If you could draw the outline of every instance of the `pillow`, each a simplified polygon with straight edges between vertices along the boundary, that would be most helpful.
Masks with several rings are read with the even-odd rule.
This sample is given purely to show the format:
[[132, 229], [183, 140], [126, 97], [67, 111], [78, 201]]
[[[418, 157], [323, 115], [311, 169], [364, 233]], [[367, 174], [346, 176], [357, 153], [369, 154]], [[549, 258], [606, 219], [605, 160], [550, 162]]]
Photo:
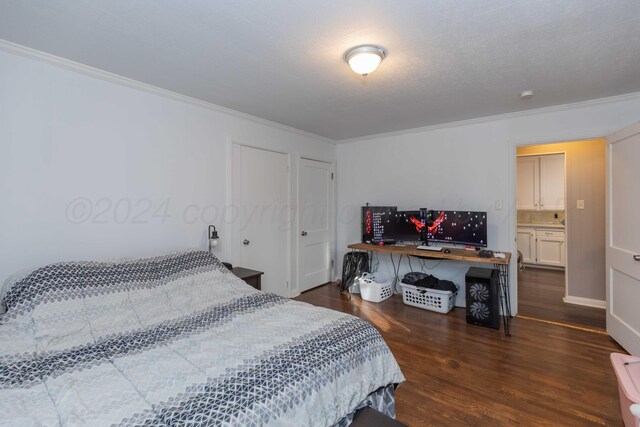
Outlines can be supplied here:
[[61, 301], [81, 298], [88, 293], [93, 295], [123, 291], [133, 286], [146, 287], [160, 286], [169, 278], [179, 274], [188, 274], [205, 270], [228, 271], [215, 255], [202, 250], [185, 250], [175, 253], [153, 257], [111, 262], [65, 262], [48, 265], [40, 268], [22, 271], [11, 276], [2, 287], [1, 299], [6, 310], [5, 316], [14, 317], [29, 313], [37, 306], [48, 301]]

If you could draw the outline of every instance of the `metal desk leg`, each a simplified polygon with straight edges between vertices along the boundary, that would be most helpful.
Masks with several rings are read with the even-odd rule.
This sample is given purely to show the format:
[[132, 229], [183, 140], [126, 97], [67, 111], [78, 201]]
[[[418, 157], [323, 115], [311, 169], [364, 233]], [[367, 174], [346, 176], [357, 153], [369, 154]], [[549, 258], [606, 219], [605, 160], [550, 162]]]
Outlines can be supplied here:
[[510, 331], [510, 319], [512, 315], [510, 303], [509, 278], [509, 265], [494, 264], [494, 268], [498, 270], [499, 274], [498, 281], [499, 279], [499, 285], [500, 303], [502, 311], [505, 336], [511, 336]]

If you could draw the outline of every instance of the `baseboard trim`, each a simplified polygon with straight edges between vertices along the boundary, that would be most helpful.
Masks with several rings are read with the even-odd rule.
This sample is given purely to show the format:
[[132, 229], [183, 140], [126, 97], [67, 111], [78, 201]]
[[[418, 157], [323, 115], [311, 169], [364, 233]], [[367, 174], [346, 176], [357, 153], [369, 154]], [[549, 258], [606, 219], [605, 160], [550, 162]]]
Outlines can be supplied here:
[[539, 264], [523, 263], [526, 269], [527, 267], [532, 268], [542, 269], [560, 271], [565, 271], [565, 267], [552, 266]]
[[604, 309], [606, 308], [606, 301], [579, 297], [571, 296], [565, 296], [562, 300], [566, 303], [578, 305]]
[[517, 318], [522, 319], [558, 326], [579, 330], [588, 332], [601, 334], [604, 335], [609, 335], [605, 330], [599, 330], [601, 329], [583, 327], [575, 325], [566, 324], [566, 323], [557, 322], [525, 316], [519, 315], [518, 314]]

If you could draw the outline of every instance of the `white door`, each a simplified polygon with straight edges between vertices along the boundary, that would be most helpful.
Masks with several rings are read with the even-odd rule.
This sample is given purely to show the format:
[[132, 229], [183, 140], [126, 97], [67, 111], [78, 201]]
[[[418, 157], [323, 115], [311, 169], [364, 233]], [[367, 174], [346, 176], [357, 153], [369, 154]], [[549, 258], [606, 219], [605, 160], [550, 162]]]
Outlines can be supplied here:
[[535, 234], [535, 230], [528, 228], [518, 228], [517, 233], [517, 246], [518, 250], [522, 253], [524, 263], [535, 263], [536, 259]]
[[564, 238], [560, 237], [553, 237], [541, 235], [538, 232], [536, 239], [536, 246], [537, 264], [544, 265], [561, 267], [565, 267], [565, 249]]
[[298, 246], [299, 250], [298, 287], [301, 292], [330, 281], [332, 265], [331, 261], [333, 188], [333, 171], [331, 163], [302, 159], [300, 163], [299, 176], [299, 207], [298, 211], [299, 227]]
[[264, 272], [260, 282], [263, 291], [276, 293], [286, 297], [290, 296], [289, 285], [290, 257], [289, 253], [290, 231], [290, 192], [288, 155], [271, 151], [233, 144], [232, 177], [232, 204], [230, 218], [232, 222], [232, 239], [231, 248], [233, 252], [232, 261], [234, 265]]
[[564, 154], [540, 155], [540, 210], [564, 210], [565, 204], [565, 167]]
[[638, 187], [640, 183], [640, 122], [613, 134], [607, 141], [607, 231], [606, 274], [607, 280], [607, 333], [631, 354], [640, 356], [640, 228], [638, 224], [640, 208], [640, 191]]
[[517, 209], [526, 210], [538, 210], [539, 188], [539, 176], [538, 157], [534, 156], [517, 157]]

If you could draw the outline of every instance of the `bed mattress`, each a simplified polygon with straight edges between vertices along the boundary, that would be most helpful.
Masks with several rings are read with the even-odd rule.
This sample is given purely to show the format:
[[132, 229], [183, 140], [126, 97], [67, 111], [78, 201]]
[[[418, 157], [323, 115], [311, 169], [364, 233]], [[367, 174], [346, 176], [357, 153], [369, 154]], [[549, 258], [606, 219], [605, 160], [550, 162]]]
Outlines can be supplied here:
[[[358, 406], [405, 380], [394, 358], [378, 331], [363, 319], [255, 290], [236, 277], [208, 252], [191, 250], [159, 257], [112, 263], [84, 262], [59, 263], [40, 268], [13, 284], [2, 298], [9, 309], [0, 321], [0, 424], [23, 425], [229, 425], [326, 426], [343, 424]], [[378, 400], [378, 404], [389, 404], [388, 400]]]

